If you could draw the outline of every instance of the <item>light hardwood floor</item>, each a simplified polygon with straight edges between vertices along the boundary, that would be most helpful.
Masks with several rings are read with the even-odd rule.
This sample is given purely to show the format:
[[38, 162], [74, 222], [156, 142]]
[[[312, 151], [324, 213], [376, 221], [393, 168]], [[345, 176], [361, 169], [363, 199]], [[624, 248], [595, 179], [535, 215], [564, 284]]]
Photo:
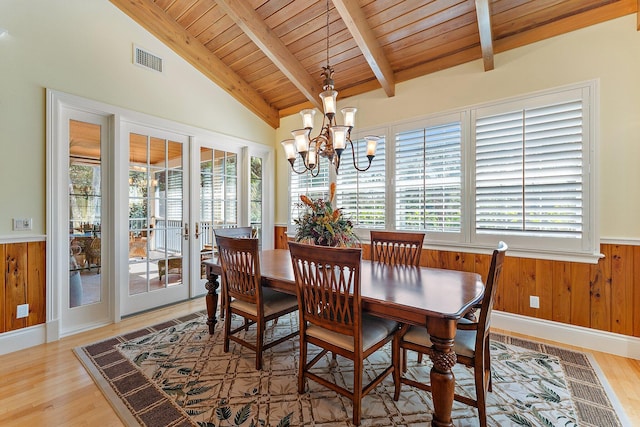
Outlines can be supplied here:
[[[197, 299], [129, 318], [115, 324], [61, 339], [57, 342], [37, 346], [0, 357], [0, 425], [5, 426], [42, 426], [46, 425], [67, 426], [123, 426], [120, 420], [88, 374], [72, 352], [72, 348], [204, 309], [204, 298]], [[592, 352], [623, 406], [632, 426], [640, 425], [640, 361], [600, 353]]]

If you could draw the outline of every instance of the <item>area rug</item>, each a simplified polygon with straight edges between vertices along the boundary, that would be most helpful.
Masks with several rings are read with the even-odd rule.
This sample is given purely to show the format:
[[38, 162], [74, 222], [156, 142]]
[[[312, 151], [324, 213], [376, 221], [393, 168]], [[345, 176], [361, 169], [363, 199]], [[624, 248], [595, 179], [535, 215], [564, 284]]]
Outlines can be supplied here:
[[[230, 353], [223, 353], [220, 323], [215, 334], [210, 336], [203, 312], [75, 349], [76, 353], [123, 421], [128, 426], [311, 426], [334, 427], [351, 425], [352, 406], [350, 401], [309, 380], [305, 394], [297, 394], [298, 339], [290, 340], [265, 352], [262, 371], [255, 371], [255, 353], [231, 342]], [[493, 392], [488, 394], [488, 424], [494, 426], [626, 426], [626, 420], [605, 380], [598, 375], [599, 368], [591, 358], [582, 353], [517, 338], [493, 334], [491, 341]], [[425, 426], [430, 424], [433, 408], [429, 393], [404, 385], [398, 402], [393, 401], [394, 386], [390, 377], [362, 400], [362, 426]], [[320, 369], [324, 375], [344, 384], [352, 384], [352, 364], [339, 356], [336, 364], [328, 356]], [[455, 426], [478, 426], [476, 409], [455, 402], [452, 414]], [[457, 392], [473, 396], [473, 373], [459, 364], [454, 368]], [[372, 378], [391, 361], [390, 347], [366, 360], [365, 375]], [[297, 328], [297, 314], [284, 317], [267, 328], [267, 340]], [[409, 375], [419, 380], [429, 380], [430, 361], [418, 363], [416, 354], [409, 352]], [[254, 334], [251, 327], [247, 334]]]

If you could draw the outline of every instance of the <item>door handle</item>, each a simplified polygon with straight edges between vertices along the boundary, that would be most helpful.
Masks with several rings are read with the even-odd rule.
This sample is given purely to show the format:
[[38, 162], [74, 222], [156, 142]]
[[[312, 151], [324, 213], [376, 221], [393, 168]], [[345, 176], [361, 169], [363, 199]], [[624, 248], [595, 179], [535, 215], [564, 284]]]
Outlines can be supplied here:
[[184, 223], [184, 232], [183, 236], [185, 240], [188, 240], [189, 238], [189, 232], [188, 223]]
[[198, 239], [200, 234], [199, 227], [199, 222], [196, 222], [195, 225], [195, 238]]

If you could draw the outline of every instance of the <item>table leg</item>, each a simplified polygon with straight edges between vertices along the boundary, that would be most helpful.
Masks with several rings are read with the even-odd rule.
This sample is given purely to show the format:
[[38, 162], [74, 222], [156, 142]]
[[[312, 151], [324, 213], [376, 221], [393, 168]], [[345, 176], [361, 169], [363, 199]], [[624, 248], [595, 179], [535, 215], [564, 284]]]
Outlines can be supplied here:
[[454, 398], [455, 377], [451, 369], [456, 363], [457, 358], [453, 349], [453, 345], [456, 332], [456, 321], [442, 318], [429, 318], [427, 322], [427, 329], [430, 335], [433, 345], [430, 357], [433, 362], [433, 366], [430, 373], [434, 411], [432, 425], [437, 427], [446, 426], [453, 426], [451, 415]]
[[208, 317], [207, 320], [207, 324], [209, 328], [209, 333], [214, 334], [215, 326], [217, 322], [216, 315], [218, 304], [218, 295], [217, 290], [219, 286], [218, 281], [218, 275], [214, 274], [207, 270], [207, 276], [208, 282], [204, 285], [208, 292], [205, 297]]

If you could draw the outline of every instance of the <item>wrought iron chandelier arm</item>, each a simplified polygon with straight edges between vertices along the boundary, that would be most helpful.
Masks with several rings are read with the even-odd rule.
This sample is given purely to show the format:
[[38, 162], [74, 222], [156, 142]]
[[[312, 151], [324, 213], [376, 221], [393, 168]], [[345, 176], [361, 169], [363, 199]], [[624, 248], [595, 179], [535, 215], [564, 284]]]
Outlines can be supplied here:
[[353, 165], [355, 169], [361, 172], [367, 171], [371, 166], [373, 158], [376, 156], [374, 155], [367, 155], [368, 160], [368, 164], [366, 167], [362, 168], [357, 165], [355, 155], [355, 147], [353, 143], [349, 137], [347, 140], [351, 148]]

